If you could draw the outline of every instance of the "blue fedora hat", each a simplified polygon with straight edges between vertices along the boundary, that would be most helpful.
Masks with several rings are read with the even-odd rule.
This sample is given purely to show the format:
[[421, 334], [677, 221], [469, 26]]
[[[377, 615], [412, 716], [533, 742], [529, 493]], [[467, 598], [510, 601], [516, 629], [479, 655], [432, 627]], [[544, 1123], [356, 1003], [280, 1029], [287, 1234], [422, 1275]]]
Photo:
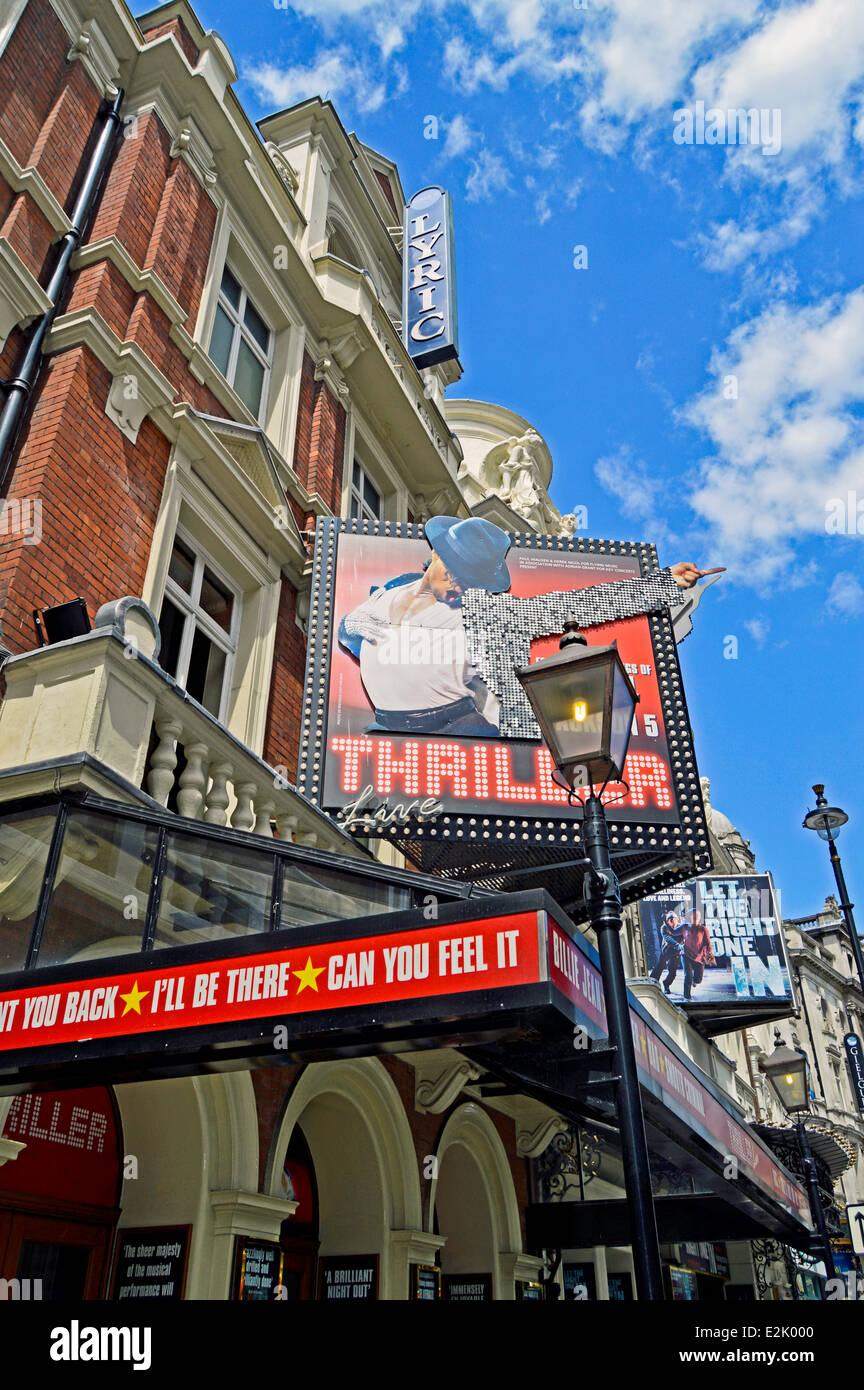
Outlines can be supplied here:
[[463, 589], [478, 588], [497, 593], [507, 590], [512, 582], [505, 560], [510, 544], [509, 537], [495, 524], [481, 518], [460, 519], [452, 516], [436, 516], [425, 524], [425, 534], [432, 548], [441, 559], [452, 576]]

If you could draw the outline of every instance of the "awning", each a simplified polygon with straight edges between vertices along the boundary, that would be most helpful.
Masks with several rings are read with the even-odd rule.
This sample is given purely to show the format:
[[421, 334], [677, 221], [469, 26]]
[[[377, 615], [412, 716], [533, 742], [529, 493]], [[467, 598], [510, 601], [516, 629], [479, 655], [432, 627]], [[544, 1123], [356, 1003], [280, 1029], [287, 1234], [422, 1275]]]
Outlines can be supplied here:
[[[480, 897], [439, 881], [145, 810], [102, 802], [66, 804], [44, 811], [53, 826], [16, 811], [9, 873], [27, 888], [29, 950], [24, 965], [0, 976], [0, 1089], [156, 1076], [450, 1044], [482, 1055], [485, 1066], [567, 1115], [597, 1115], [604, 1124], [616, 1122], [599, 956], [544, 890]], [[811, 1227], [806, 1193], [729, 1100], [630, 995], [630, 1014], [650, 1147], [695, 1180], [693, 1187], [804, 1246]], [[574, 1026], [587, 1045], [574, 1052]]]

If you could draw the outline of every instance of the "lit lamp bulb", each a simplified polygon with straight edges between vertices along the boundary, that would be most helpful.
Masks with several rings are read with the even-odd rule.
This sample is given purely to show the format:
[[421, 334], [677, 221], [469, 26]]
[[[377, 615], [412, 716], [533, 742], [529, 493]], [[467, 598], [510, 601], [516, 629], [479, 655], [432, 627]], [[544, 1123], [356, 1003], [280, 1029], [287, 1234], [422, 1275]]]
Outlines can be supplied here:
[[794, 1084], [794, 1078], [791, 1074], [787, 1074], [784, 1078], [785, 1083], [790, 1086]]
[[573, 706], [573, 719], [577, 722], [583, 722], [587, 714], [587, 705], [585, 701], [575, 702]]

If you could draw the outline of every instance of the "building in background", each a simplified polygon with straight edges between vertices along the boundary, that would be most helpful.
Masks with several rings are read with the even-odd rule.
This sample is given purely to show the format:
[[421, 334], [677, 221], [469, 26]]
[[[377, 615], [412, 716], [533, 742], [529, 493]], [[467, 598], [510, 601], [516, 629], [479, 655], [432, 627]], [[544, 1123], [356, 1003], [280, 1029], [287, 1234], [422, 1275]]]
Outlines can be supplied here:
[[[34, 921], [54, 962], [98, 960], [135, 931], [153, 864], [153, 836], [176, 816], [224, 834], [223, 860], [242, 875], [244, 834], [295, 845], [304, 920], [384, 910], [368, 886], [369, 850], [296, 790], [315, 519], [334, 515], [363, 525], [421, 522], [437, 514], [486, 517], [506, 530], [570, 538], [588, 525], [579, 508], [562, 516], [549, 498], [553, 459], [534, 426], [505, 407], [444, 397], [461, 372], [452, 358], [418, 372], [402, 340], [402, 217], [406, 200], [396, 165], [346, 131], [331, 103], [314, 99], [253, 125], [232, 92], [237, 70], [223, 42], [180, 0], [134, 19], [119, 0], [14, 0], [0, 29], [0, 317], [3, 376], [14, 376], [40, 317], [53, 311], [45, 290], [109, 108], [122, 89], [123, 130], [59, 297], [22, 426], [5, 457], [0, 584], [5, 693], [0, 713], [0, 947], [3, 970], [19, 970]], [[626, 1300], [633, 1292], [627, 1240], [588, 1239], [592, 1200], [621, 1198], [621, 1167], [612, 1126], [589, 1117], [577, 1126], [535, 1096], [508, 1091], [456, 1048], [105, 1084], [0, 1099], [0, 1276], [41, 1278], [54, 1295], [107, 1297], [155, 1279], [164, 1298], [270, 1297], [278, 1283], [289, 1297], [449, 1297], [472, 1301], [551, 1293]], [[675, 1077], [736, 1136], [753, 1120], [775, 1121], [754, 1060], [771, 1039], [729, 1032], [718, 1046], [649, 978], [634, 917], [629, 941], [634, 995], [676, 1052]], [[830, 974], [838, 1009], [858, 1008], [829, 924], [789, 937], [814, 1033], [826, 1121], [851, 1138], [860, 1124], [839, 1088], [812, 983]], [[740, 1193], [730, 1188], [710, 1240], [666, 1243], [670, 1296], [720, 1297], [727, 1286], [758, 1291], [747, 1240], [727, 1243]], [[671, 1149], [655, 1154], [657, 1195], [674, 1201], [722, 1191], [723, 1149], [689, 1142], [681, 1113], [665, 1112], [658, 1082], [655, 1118], [669, 1124]], [[172, 891], [189, 918], [220, 855], [190, 840], [175, 866]], [[748, 874], [753, 859], [728, 820], [709, 813], [715, 868]], [[54, 868], [55, 918], [41, 888], [58, 805], [72, 828]], [[780, 1233], [805, 1226], [755, 1187], [746, 1202]], [[379, 880], [394, 899], [408, 891], [397, 850], [384, 845]], [[764, 1142], [744, 1138], [750, 1157], [770, 1162]]]

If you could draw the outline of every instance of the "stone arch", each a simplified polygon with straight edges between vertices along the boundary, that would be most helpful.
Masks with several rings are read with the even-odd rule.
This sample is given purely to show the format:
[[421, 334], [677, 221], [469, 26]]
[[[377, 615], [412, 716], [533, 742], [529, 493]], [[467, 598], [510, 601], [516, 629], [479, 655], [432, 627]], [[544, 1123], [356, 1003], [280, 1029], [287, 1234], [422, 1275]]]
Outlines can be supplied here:
[[299, 1124], [312, 1156], [318, 1190], [320, 1255], [379, 1254], [379, 1297], [404, 1298], [407, 1293], [406, 1232], [419, 1232], [422, 1224], [418, 1161], [409, 1124], [397, 1087], [383, 1064], [374, 1058], [329, 1061], [311, 1064], [301, 1073], [289, 1097], [270, 1154], [264, 1187], [272, 1197], [281, 1191], [281, 1164], [295, 1126]]
[[[256, 1211], [255, 1224], [249, 1225], [249, 1211], [258, 1205], [258, 1125], [251, 1074], [239, 1071], [120, 1084], [114, 1087], [123, 1125], [126, 1155], [133, 1160], [124, 1181], [120, 1227], [192, 1226], [186, 1289], [186, 1299], [227, 1298], [235, 1234], [256, 1232], [262, 1214]], [[276, 1233], [285, 1208], [271, 1219]]]
[[442, 1270], [446, 1275], [489, 1271], [493, 1278], [493, 1296], [497, 1299], [514, 1297], [513, 1277], [522, 1246], [519, 1206], [505, 1146], [489, 1115], [470, 1101], [453, 1110], [440, 1135], [437, 1150], [437, 1174], [430, 1187], [427, 1221], [429, 1232], [434, 1231], [436, 1212], [442, 1241]]

